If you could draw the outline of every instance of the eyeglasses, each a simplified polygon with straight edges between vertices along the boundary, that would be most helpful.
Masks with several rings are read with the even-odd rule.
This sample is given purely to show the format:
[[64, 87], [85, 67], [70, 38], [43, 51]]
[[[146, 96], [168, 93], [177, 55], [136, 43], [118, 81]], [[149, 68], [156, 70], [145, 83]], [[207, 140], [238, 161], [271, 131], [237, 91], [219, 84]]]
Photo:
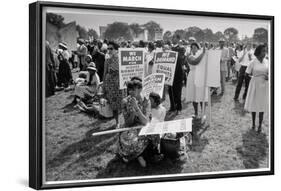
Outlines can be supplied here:
[[113, 48], [111, 47], [109, 48], [106, 49], [108, 50], [113, 50]]

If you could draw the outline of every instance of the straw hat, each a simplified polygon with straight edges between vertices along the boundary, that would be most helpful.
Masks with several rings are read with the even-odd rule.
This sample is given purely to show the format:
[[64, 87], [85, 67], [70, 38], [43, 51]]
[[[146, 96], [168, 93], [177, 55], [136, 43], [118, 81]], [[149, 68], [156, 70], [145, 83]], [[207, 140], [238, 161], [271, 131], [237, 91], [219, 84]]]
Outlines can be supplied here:
[[220, 38], [219, 41], [220, 42], [225, 42], [225, 39], [224, 38]]
[[97, 71], [96, 66], [94, 62], [92, 62], [88, 65], [87, 70], [92, 70], [96, 71], [96, 69]]
[[193, 37], [189, 37], [189, 39], [187, 40], [191, 41], [195, 41], [197, 40]]
[[62, 42], [60, 44], [59, 42], [59, 47], [63, 48], [63, 49], [67, 50], [67, 44]]

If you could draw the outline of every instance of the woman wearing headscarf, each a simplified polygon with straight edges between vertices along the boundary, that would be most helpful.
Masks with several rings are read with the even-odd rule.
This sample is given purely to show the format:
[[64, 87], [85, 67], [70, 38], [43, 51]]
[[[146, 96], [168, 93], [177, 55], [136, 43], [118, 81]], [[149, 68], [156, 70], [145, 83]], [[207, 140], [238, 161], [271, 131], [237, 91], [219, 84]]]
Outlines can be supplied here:
[[246, 97], [245, 106], [244, 106], [246, 111], [252, 112], [252, 127], [253, 131], [255, 129], [255, 125], [256, 113], [259, 112], [259, 121], [258, 132], [260, 133], [262, 129], [262, 125], [264, 112], [268, 111], [268, 101], [269, 103], [268, 94], [268, 63], [266, 58], [265, 60], [266, 52], [266, 46], [264, 45], [259, 45], [256, 49], [254, 53], [255, 57], [254, 59], [249, 65], [246, 70], [246, 75], [251, 76], [252, 76], [249, 86], [248, 92]]
[[121, 103], [123, 98], [126, 97], [126, 89], [119, 89], [119, 64], [118, 51], [119, 45], [112, 41], [108, 43], [108, 48], [107, 54], [105, 58], [104, 75], [103, 74], [104, 79], [103, 80], [104, 92], [113, 112], [114, 117], [116, 121], [116, 125], [118, 126], [119, 122], [118, 115], [119, 117], [119, 111], [121, 111]]

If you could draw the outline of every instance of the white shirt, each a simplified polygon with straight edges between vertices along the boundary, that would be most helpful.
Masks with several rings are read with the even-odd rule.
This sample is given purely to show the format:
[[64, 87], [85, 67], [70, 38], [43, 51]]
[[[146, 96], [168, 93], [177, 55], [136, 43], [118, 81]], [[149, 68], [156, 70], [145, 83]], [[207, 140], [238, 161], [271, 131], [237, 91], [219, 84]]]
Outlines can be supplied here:
[[163, 104], [161, 104], [157, 107], [159, 108], [152, 108], [151, 111], [152, 116], [151, 123], [156, 122], [163, 122], [165, 118], [166, 112], [166, 108], [161, 105]]
[[249, 64], [254, 58], [254, 56], [251, 50], [248, 51], [247, 50], [241, 51], [237, 52], [237, 55], [238, 59], [242, 58], [242, 57], [244, 54], [245, 51], [245, 56], [243, 58], [240, 62], [241, 65], [244, 66], [249, 66]]

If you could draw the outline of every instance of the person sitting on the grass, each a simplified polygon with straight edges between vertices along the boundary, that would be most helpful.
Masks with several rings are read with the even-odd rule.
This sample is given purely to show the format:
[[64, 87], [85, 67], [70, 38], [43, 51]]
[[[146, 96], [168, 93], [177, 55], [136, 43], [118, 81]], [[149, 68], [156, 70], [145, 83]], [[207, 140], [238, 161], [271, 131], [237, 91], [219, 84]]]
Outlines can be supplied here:
[[75, 84], [76, 86], [87, 85], [87, 73], [84, 72], [84, 71], [80, 71], [82, 72], [79, 72], [78, 78], [75, 79]]
[[92, 57], [89, 53], [85, 58], [85, 65], [83, 67], [85, 68], [82, 70], [87, 70], [87, 68], [89, 65], [93, 60], [92, 61]]
[[[140, 125], [142, 126], [146, 125], [149, 121], [149, 101], [141, 96], [142, 84], [139, 80], [135, 79], [128, 82], [127, 87], [128, 96], [122, 100], [122, 111], [124, 118], [125, 123], [123, 127], [135, 127]], [[152, 146], [151, 141], [153, 136], [138, 136], [140, 129], [133, 129], [120, 133], [118, 143], [118, 155], [122, 158], [124, 162], [128, 162], [132, 160], [137, 159], [142, 167], [146, 167], [147, 163], [144, 157], [147, 156], [151, 156]]]
[[165, 118], [166, 114], [166, 109], [161, 103], [161, 99], [160, 95], [154, 92], [151, 92], [149, 95], [149, 97], [151, 105], [151, 123], [158, 122], [163, 122]]
[[74, 93], [75, 95], [74, 103], [77, 103], [78, 100], [76, 99], [81, 99], [85, 102], [86, 102], [94, 97], [97, 92], [98, 88], [100, 84], [100, 80], [98, 74], [97, 76], [95, 64], [94, 62], [91, 62], [87, 68], [87, 70], [89, 73], [89, 79], [87, 83], [87, 85], [81, 84], [82, 85], [77, 85], [76, 84]]
[[109, 118], [113, 117], [113, 113], [107, 100], [103, 98], [102, 98], [98, 100], [100, 101], [98, 102], [94, 102], [91, 104], [86, 105], [83, 101], [80, 100], [77, 105], [77, 106], [80, 110], [89, 114], [94, 114], [95, 116], [97, 115], [98, 117]]

